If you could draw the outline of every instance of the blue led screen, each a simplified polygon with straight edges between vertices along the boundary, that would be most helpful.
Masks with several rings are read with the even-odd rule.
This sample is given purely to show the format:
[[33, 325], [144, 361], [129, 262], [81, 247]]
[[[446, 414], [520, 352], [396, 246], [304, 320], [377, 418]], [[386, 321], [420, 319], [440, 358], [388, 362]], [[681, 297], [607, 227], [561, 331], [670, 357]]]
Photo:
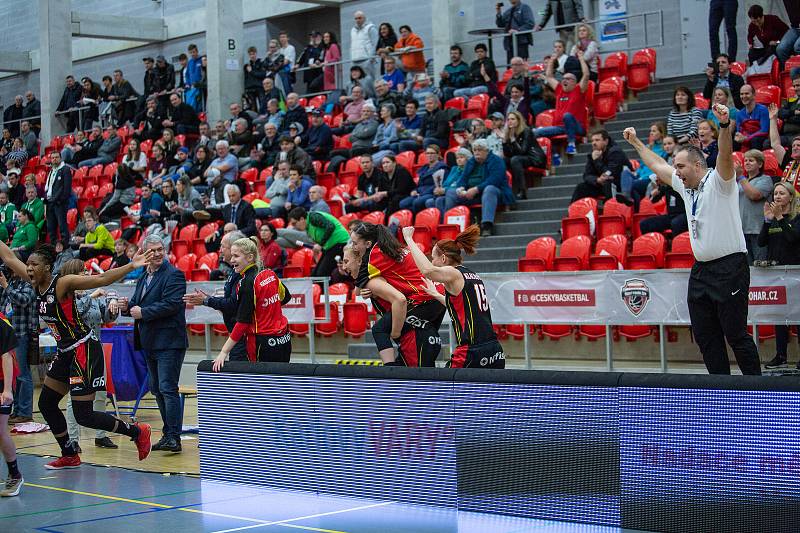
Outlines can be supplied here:
[[[387, 379], [389, 369], [375, 369], [375, 378], [351, 375], [335, 376], [335, 369], [316, 376], [305, 364], [302, 372], [267, 373], [262, 365], [243, 365], [242, 370], [216, 374], [202, 370], [198, 372], [201, 472], [205, 479], [242, 482], [278, 488], [457, 508], [461, 510], [624, 527], [638, 530], [686, 532], [800, 531], [800, 392], [594, 385], [561, 384], [541, 374], [546, 383], [505, 383], [453, 378], [455, 371], [426, 371], [424, 379]], [[535, 379], [539, 373], [522, 372], [519, 381]], [[626, 384], [636, 379], [625, 373]], [[491, 375], [509, 376], [514, 370]], [[653, 375], [641, 380], [652, 384]]]

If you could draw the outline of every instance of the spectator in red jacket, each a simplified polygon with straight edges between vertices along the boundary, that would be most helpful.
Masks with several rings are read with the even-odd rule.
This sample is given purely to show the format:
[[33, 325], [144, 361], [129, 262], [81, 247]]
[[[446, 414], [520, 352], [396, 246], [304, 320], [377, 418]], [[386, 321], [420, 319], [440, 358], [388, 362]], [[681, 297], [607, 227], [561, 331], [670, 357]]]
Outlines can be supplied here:
[[755, 4], [748, 9], [748, 15], [750, 22], [748, 29], [747, 40], [749, 45], [748, 60], [751, 65], [756, 64], [761, 65], [771, 57], [776, 54], [776, 47], [789, 29], [788, 25], [783, 22], [780, 18], [774, 15], [765, 15], [761, 5]]

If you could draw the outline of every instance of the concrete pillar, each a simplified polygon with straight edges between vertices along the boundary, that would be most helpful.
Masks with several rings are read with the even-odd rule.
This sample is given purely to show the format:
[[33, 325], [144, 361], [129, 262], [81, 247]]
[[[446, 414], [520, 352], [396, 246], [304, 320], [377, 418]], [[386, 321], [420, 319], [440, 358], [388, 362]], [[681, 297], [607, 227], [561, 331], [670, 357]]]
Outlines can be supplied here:
[[208, 100], [206, 108], [209, 121], [214, 121], [228, 116], [229, 103], [241, 101], [243, 93], [243, 60], [244, 56], [243, 43], [243, 0], [206, 0], [206, 41], [208, 61]]
[[458, 10], [456, 3], [452, 0], [432, 0], [431, 5], [431, 18], [434, 22], [435, 31], [433, 33], [432, 53], [434, 78], [438, 84], [439, 74], [450, 61], [449, 56], [449, 50], [451, 45], [455, 44], [453, 26], [453, 22], [456, 18]]
[[64, 134], [66, 122], [54, 115], [64, 89], [66, 76], [72, 74], [71, 0], [38, 0], [39, 14], [40, 83], [40, 97], [42, 112], [42, 128], [41, 132], [42, 146], [46, 145], [53, 136]]

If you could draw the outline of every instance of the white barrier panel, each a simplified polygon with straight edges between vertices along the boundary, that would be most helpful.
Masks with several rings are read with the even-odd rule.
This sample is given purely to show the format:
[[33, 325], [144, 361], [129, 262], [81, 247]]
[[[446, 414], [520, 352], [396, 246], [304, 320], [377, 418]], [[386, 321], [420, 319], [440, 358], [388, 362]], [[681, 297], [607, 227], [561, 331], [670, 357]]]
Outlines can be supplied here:
[[[537, 324], [601, 324], [620, 325], [639, 324], [690, 325], [687, 302], [688, 270], [627, 271], [623, 270], [567, 273], [482, 274], [489, 298], [493, 321], [502, 324], [526, 323]], [[800, 323], [800, 269], [780, 267], [776, 268], [751, 268], [749, 322], [760, 324]]]
[[[281, 280], [292, 295], [291, 301], [283, 307], [283, 313], [290, 323], [312, 323], [314, 319], [312, 281], [307, 278], [290, 278]], [[188, 324], [215, 324], [222, 323], [222, 316], [220, 312], [209, 307], [203, 306], [186, 306], [186, 320]], [[187, 294], [199, 290], [207, 294], [215, 296], [223, 296], [224, 282], [188, 282], [187, 287]], [[121, 296], [132, 297], [136, 285], [128, 284], [114, 284], [107, 289], [115, 291]], [[118, 323], [133, 323], [132, 319], [128, 317], [120, 317]]]

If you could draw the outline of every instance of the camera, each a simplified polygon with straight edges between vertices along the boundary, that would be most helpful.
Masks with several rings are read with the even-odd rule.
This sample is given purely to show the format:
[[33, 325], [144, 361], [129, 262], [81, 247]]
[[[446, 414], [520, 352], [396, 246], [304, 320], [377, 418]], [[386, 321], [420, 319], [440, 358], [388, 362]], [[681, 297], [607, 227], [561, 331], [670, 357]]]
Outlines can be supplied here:
[[497, 8], [500, 9], [504, 6], [504, 3], [502, 2], [498, 2], [496, 5]]

